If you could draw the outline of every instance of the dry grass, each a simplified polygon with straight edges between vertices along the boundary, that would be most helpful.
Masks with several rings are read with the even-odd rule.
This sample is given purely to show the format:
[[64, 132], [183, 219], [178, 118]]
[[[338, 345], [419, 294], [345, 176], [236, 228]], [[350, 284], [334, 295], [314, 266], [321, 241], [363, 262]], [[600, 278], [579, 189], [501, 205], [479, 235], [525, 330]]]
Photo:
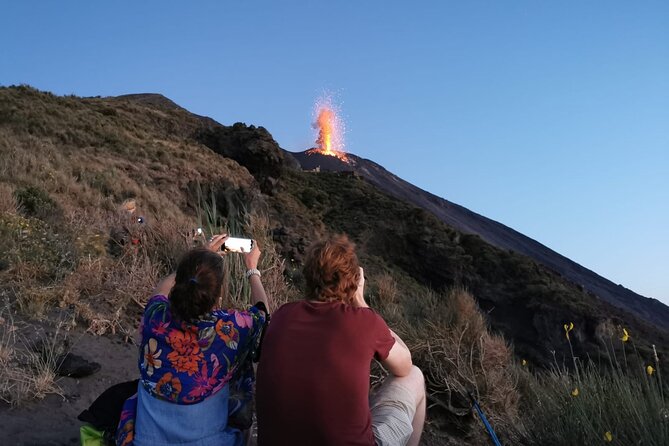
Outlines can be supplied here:
[[8, 184], [4, 183], [0, 183], [0, 214], [3, 213], [15, 214], [18, 210], [18, 204], [15, 198], [14, 193], [13, 187]]
[[[190, 245], [184, 234], [196, 227], [194, 184], [205, 184], [218, 194], [252, 187], [254, 180], [247, 170], [190, 139], [193, 130], [199, 125], [196, 118], [183, 111], [163, 111], [125, 101], [98, 99], [61, 98], [26, 87], [0, 88], [1, 114], [5, 125], [0, 126], [0, 225], [0, 290], [11, 293], [13, 306], [30, 318], [42, 319], [53, 305], [73, 306], [79, 319], [94, 333], [128, 333], [158, 277], [174, 268], [179, 257]], [[134, 213], [119, 209], [129, 198], [135, 202]], [[28, 204], [22, 210], [17, 196]], [[141, 216], [145, 224], [136, 222]]]
[[379, 299], [387, 303], [396, 303], [398, 296], [398, 289], [397, 284], [393, 277], [389, 274], [383, 274], [376, 278], [376, 283], [378, 291], [378, 295]]
[[[184, 218], [180, 223], [147, 219], [144, 224], [136, 224], [136, 213], [131, 216], [116, 214], [109, 215], [102, 225], [99, 220], [95, 226], [82, 225], [78, 231], [82, 250], [99, 251], [100, 234], [112, 232], [110, 243], [116, 256], [100, 255], [81, 258], [77, 268], [57, 287], [60, 307], [74, 307], [78, 320], [87, 325], [87, 330], [97, 335], [119, 333], [129, 337], [134, 334], [134, 326], [153, 288], [160, 278], [175, 268], [181, 255], [195, 244], [188, 233], [198, 225]], [[263, 251], [260, 265], [266, 290], [272, 296], [277, 296], [279, 304], [289, 299], [293, 292], [286, 284], [283, 275], [283, 260], [279, 257], [271, 240], [268, 219], [261, 214], [252, 216], [244, 216], [246, 222], [241, 233], [249, 234], [258, 240]], [[242, 277], [245, 270], [242, 255], [231, 254], [226, 257], [227, 281], [225, 286], [228, 291], [225, 304], [239, 308], [251, 305], [247, 280]], [[84, 219], [68, 216], [76, 225]], [[229, 219], [228, 224], [235, 224]]]
[[45, 317], [48, 306], [52, 298], [49, 288], [39, 286], [38, 278], [40, 271], [37, 266], [27, 262], [18, 262], [13, 265], [7, 275], [11, 278], [6, 285], [14, 297], [17, 306], [23, 314], [39, 320]]
[[401, 321], [403, 318], [401, 311], [399, 299], [399, 292], [397, 283], [393, 276], [387, 273], [384, 273], [374, 278], [372, 285], [375, 289], [375, 293], [369, 293], [369, 304], [375, 308], [382, 308], [385, 317], [391, 321]]
[[[411, 319], [398, 325], [397, 330], [411, 350], [414, 363], [422, 369], [425, 375], [432, 423], [438, 428], [460, 436], [475, 444], [487, 441], [487, 435], [483, 425], [477, 417], [473, 416], [468, 394], [473, 394], [499, 435], [510, 443], [515, 442], [519, 417], [518, 410], [520, 395], [518, 389], [512, 349], [502, 337], [490, 333], [486, 322], [473, 297], [467, 291], [456, 289], [445, 296], [430, 292], [415, 299], [423, 309]], [[386, 308], [381, 307], [385, 315]]]
[[29, 343], [20, 333], [19, 329], [15, 324], [9, 309], [6, 307], [0, 314], [0, 400], [13, 405], [18, 405], [28, 400], [44, 398], [47, 394], [60, 394], [60, 388], [58, 387], [56, 371], [59, 365], [57, 361], [63, 352], [61, 349], [63, 334], [58, 327], [55, 334], [51, 336], [37, 348]]
[[251, 225], [249, 232], [253, 238], [257, 240], [262, 251], [262, 254], [259, 268], [262, 274], [263, 284], [267, 294], [271, 297], [274, 307], [269, 310], [274, 311], [282, 305], [298, 297], [298, 291], [286, 281], [285, 272], [285, 260], [278, 254], [276, 246], [272, 239], [270, 228], [270, 222], [267, 214], [261, 213], [256, 213], [250, 217]]
[[130, 337], [134, 332], [137, 316], [150, 296], [150, 292], [159, 279], [161, 268], [157, 266], [145, 255], [129, 255], [118, 260], [102, 259], [93, 259], [82, 262], [79, 268], [68, 279], [62, 288], [61, 306], [73, 306], [78, 319], [88, 325], [87, 330], [97, 335], [120, 333]]

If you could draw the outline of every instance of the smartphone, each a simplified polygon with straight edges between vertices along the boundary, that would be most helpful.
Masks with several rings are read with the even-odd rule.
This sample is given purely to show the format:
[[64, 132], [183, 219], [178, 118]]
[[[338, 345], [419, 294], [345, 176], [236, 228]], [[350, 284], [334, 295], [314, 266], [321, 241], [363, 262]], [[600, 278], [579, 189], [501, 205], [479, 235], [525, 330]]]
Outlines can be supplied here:
[[234, 252], [249, 253], [253, 248], [253, 240], [251, 239], [229, 237], [225, 242], [221, 249], [230, 252]]

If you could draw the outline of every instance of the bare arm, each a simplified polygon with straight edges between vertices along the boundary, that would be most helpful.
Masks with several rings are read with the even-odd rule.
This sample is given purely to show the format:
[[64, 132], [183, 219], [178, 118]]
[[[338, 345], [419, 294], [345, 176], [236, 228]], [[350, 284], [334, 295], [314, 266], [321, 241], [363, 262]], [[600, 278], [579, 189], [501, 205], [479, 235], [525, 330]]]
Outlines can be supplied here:
[[412, 367], [412, 362], [410, 350], [398, 335], [394, 331], [390, 330], [391, 334], [395, 340], [395, 343], [391, 349], [387, 358], [382, 363], [394, 376], [401, 377], [407, 376], [410, 372]]
[[[254, 274], [249, 277], [251, 292], [252, 303], [263, 302], [269, 311], [272, 303], [270, 298], [267, 295], [264, 289], [260, 276]], [[251, 252], [246, 254], [244, 258], [247, 269], [250, 270], [257, 269], [260, 256], [261, 253], [259, 245], [255, 239], [253, 243], [253, 248]]]
[[168, 296], [175, 283], [175, 279], [176, 273], [172, 273], [161, 280], [156, 286], [153, 293], [153, 296], [158, 295]]
[[[395, 343], [391, 349], [387, 358], [382, 363], [394, 376], [401, 377], [406, 376], [410, 373], [412, 366], [411, 352], [403, 341], [394, 331], [390, 330], [391, 335], [395, 339]], [[360, 276], [357, 289], [354, 298], [353, 304], [360, 308], [369, 308], [364, 298], [364, 287], [365, 281], [363, 268], [360, 268]]]
[[[154, 289], [152, 296], [160, 295], [164, 296], [168, 296], [175, 283], [175, 279], [176, 273], [172, 273], [160, 280]], [[137, 333], [138, 333], [137, 341], [142, 339], [142, 334], [140, 330], [141, 324], [139, 324]]]

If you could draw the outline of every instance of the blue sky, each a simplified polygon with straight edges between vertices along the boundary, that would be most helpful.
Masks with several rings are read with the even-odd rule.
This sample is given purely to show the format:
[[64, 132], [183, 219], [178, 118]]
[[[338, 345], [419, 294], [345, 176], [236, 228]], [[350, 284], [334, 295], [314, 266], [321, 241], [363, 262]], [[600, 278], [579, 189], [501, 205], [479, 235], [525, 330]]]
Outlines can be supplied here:
[[5, 2], [0, 18], [0, 85], [26, 83], [58, 94], [107, 95], [142, 92], [160, 92], [193, 112], [210, 116], [227, 125], [238, 121], [265, 126], [285, 149], [297, 151], [312, 147], [313, 135], [310, 125], [313, 102], [324, 89], [336, 93], [347, 124], [347, 150], [375, 161], [414, 184], [508, 225], [616, 282], [669, 304], [669, 25], [669, 1], [439, 1], [429, 2], [357, 1], [199, 1], [34, 2]]

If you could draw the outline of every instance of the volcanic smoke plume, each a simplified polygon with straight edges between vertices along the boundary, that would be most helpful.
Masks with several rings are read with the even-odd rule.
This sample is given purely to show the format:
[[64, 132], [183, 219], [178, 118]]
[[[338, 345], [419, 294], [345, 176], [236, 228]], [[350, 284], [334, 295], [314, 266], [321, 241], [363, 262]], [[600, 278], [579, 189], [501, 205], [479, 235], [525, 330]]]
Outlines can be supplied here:
[[343, 120], [341, 119], [338, 107], [334, 106], [330, 96], [324, 96], [317, 101], [314, 108], [315, 123], [311, 126], [318, 131], [316, 142], [317, 147], [308, 151], [311, 153], [319, 153], [325, 155], [337, 157], [343, 161], [348, 161], [344, 147], [344, 137], [345, 128]]

